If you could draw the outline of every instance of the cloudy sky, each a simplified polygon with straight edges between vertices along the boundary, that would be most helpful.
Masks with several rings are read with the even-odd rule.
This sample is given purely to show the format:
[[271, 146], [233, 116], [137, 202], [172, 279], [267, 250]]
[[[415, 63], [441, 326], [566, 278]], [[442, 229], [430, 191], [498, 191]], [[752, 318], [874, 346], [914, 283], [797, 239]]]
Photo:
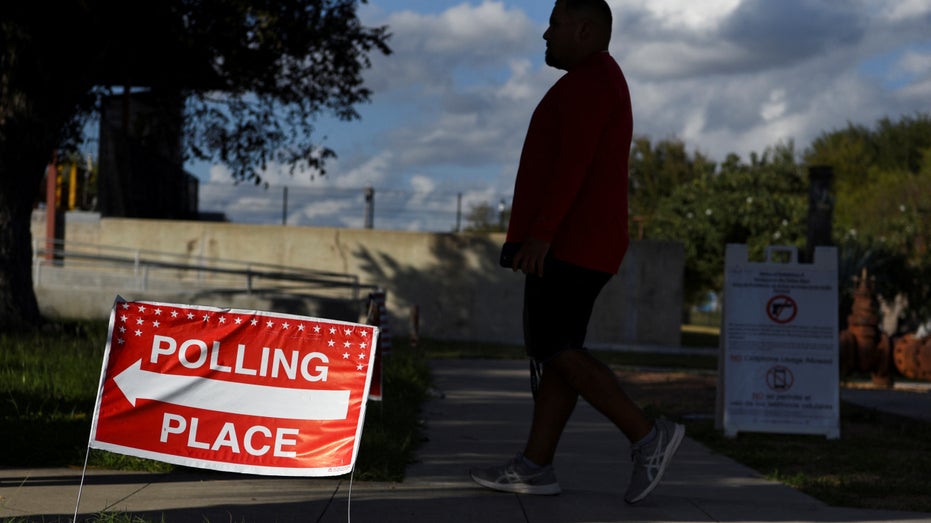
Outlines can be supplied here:
[[[364, 223], [364, 187], [375, 188], [375, 228], [448, 231], [456, 227], [457, 207], [464, 215], [473, 205], [510, 203], [517, 161], [529, 117], [536, 103], [562, 72], [545, 66], [543, 34], [553, 4], [546, 0], [371, 0], [358, 11], [365, 25], [390, 27], [393, 55], [375, 57], [365, 80], [374, 93], [371, 103], [359, 107], [362, 120], [348, 123], [321, 118], [317, 134], [339, 154], [323, 180], [293, 177], [273, 166], [265, 176], [271, 188], [233, 187], [223, 167], [192, 163], [187, 169], [202, 179], [200, 210], [224, 212], [236, 222], [359, 227]], [[626, 74], [631, 89], [636, 133], [656, 141], [674, 138], [720, 162], [730, 152], [743, 156], [792, 139], [801, 152], [821, 133], [843, 128], [849, 123], [873, 126], [878, 119], [931, 112], [931, 0], [609, 0], [615, 17], [611, 51]]]

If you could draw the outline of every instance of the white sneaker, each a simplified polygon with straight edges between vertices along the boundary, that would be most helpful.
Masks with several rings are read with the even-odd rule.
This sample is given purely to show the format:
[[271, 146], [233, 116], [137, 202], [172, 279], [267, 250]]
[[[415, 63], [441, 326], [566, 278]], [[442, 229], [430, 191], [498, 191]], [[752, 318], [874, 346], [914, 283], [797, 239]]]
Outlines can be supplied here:
[[637, 448], [632, 448], [633, 471], [630, 483], [625, 496], [625, 501], [631, 504], [641, 501], [659, 484], [668, 465], [678, 449], [684, 436], [685, 430], [684, 426], [665, 420], [656, 420], [655, 425], [657, 433], [653, 440]]
[[524, 494], [547, 495], [554, 495], [559, 494], [561, 490], [556, 478], [552, 465], [541, 466], [538, 470], [530, 471], [523, 461], [522, 454], [518, 453], [514, 458], [504, 465], [482, 469], [476, 469], [470, 470], [470, 476], [476, 483], [487, 488], [504, 492]]

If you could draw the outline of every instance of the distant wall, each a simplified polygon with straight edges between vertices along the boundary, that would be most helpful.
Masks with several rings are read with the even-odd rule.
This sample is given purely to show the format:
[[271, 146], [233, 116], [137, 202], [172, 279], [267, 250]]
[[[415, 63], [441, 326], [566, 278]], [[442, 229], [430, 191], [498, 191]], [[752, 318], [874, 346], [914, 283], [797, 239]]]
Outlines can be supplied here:
[[[521, 313], [523, 277], [497, 265], [497, 254], [504, 235], [447, 234], [358, 229], [229, 224], [212, 222], [103, 218], [85, 213], [69, 213], [66, 217], [65, 241], [168, 252], [188, 257], [193, 264], [203, 257], [264, 263], [358, 275], [360, 282], [385, 288], [393, 332], [406, 334], [411, 306], [419, 305], [421, 336], [441, 339], [510, 342], [522, 340]], [[678, 345], [680, 341], [684, 255], [681, 244], [672, 242], [634, 241], [618, 276], [611, 280], [600, 296], [589, 328], [588, 343], [592, 346], [631, 345]], [[142, 292], [127, 292], [102, 279], [85, 279], [85, 285], [38, 282], [36, 288], [40, 306], [46, 316], [71, 317], [106, 317], [116, 293], [130, 299], [166, 301], [196, 299], [199, 305], [259, 308], [261, 303], [244, 302], [242, 296], [160, 292], [156, 289]], [[35, 213], [32, 231], [34, 240], [45, 241], [44, 214]], [[273, 310], [279, 312], [315, 315], [319, 309], [305, 307], [299, 310]]]

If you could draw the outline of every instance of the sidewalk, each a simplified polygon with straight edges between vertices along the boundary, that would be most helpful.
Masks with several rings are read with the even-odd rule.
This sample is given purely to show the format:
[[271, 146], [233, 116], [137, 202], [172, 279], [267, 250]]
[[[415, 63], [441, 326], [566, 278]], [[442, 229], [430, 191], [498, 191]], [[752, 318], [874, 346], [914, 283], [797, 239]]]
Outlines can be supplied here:
[[[677, 522], [930, 522], [931, 514], [833, 508], [781, 484], [765, 480], [750, 469], [721, 456], [686, 438], [663, 483], [644, 501], [632, 507], [621, 499], [630, 471], [626, 440], [585, 402], [580, 402], [560, 445], [556, 466], [563, 493], [553, 497], [519, 496], [488, 491], [471, 482], [467, 469], [507, 460], [522, 447], [529, 421], [530, 403], [526, 365], [521, 361], [444, 360], [434, 362], [435, 386], [444, 396], [430, 400], [424, 411], [428, 440], [419, 452], [419, 462], [410, 466], [404, 483], [353, 482], [350, 492], [349, 480], [260, 477], [207, 472], [169, 475], [93, 471], [86, 479], [80, 506], [81, 520], [102, 511], [128, 512], [155, 522], [292, 522], [467, 523], [529, 522], [538, 523]], [[49, 523], [70, 521], [74, 513], [81, 471], [68, 469], [0, 470], [0, 517]], [[925, 410], [931, 402], [931, 393], [919, 393]]]

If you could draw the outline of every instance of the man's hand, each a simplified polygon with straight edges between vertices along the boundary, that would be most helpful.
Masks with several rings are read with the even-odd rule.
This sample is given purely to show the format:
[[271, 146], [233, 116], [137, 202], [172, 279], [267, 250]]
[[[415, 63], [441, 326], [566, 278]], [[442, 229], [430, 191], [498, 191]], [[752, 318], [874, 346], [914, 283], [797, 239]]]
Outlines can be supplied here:
[[515, 254], [512, 267], [514, 271], [519, 270], [526, 274], [534, 274], [539, 277], [543, 277], [544, 261], [549, 249], [550, 244], [533, 238], [527, 238], [522, 244], [518, 252]]

